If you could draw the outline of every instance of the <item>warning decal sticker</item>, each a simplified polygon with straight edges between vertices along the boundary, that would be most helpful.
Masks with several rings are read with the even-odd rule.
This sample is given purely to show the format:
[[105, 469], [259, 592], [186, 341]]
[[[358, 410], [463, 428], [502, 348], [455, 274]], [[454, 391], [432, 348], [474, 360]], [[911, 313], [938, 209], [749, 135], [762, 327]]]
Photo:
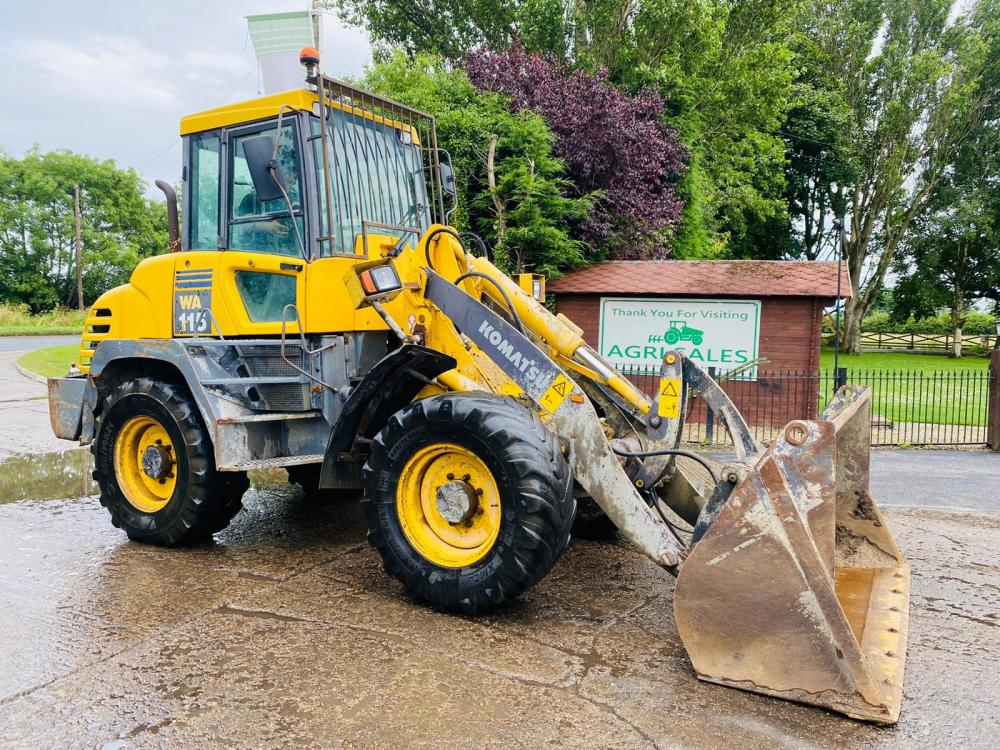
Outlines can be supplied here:
[[681, 378], [661, 378], [658, 406], [658, 415], [661, 417], [675, 419], [679, 417], [680, 406]]
[[555, 412], [561, 405], [572, 389], [572, 385], [566, 376], [559, 374], [544, 393], [539, 401], [541, 406], [551, 413]]

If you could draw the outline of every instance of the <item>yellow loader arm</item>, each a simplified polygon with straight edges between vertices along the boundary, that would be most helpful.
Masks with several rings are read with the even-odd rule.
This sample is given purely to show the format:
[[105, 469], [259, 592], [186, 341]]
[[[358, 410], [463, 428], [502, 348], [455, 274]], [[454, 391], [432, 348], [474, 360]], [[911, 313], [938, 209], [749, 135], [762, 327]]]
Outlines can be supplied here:
[[[894, 723], [901, 705], [910, 582], [909, 570], [868, 490], [870, 394], [866, 388], [844, 387], [817, 421], [794, 420], [767, 450], [758, 445], [730, 399], [708, 375], [679, 352], [667, 352], [661, 371], [661, 394], [655, 404], [586, 344], [578, 327], [549, 311], [485, 258], [473, 258], [447, 237], [432, 249], [440, 273], [409, 258], [400, 265], [414, 269], [408, 281], [428, 310], [428, 333], [446, 353], [461, 349], [494, 364], [534, 406], [565, 444], [575, 479], [635, 546], [678, 576], [673, 603], [678, 630], [700, 679], [823, 707], [873, 722]], [[688, 454], [679, 448], [688, 397], [694, 388], [731, 434], [737, 459], [724, 467], [708, 498], [685, 485], [674, 457]], [[439, 382], [456, 389], [496, 389], [496, 372], [470, 377], [468, 369], [461, 378], [441, 376]], [[677, 543], [658, 504], [666, 504], [694, 527], [689, 544]], [[405, 251], [422, 260], [426, 249]]]

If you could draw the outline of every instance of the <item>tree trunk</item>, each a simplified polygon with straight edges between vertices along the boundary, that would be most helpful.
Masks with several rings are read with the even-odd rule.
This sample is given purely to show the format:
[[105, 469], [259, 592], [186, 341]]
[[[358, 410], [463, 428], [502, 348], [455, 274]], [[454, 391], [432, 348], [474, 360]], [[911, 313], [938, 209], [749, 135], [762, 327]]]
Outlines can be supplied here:
[[843, 313], [841, 325], [841, 352], [856, 355], [861, 354], [861, 323], [864, 316], [863, 301], [857, 296], [853, 296], [845, 301], [843, 308]]
[[[498, 134], [491, 134], [487, 157], [487, 174], [488, 190], [497, 215], [497, 248], [502, 247], [506, 228], [506, 218], [504, 205], [499, 196], [496, 185], [495, 166], [495, 155], [498, 138]], [[514, 271], [519, 273], [522, 269], [515, 267]]]
[[954, 338], [952, 355], [956, 358], [962, 358], [962, 314], [964, 311], [964, 294], [961, 285], [956, 283], [954, 293], [951, 309], [951, 319]]

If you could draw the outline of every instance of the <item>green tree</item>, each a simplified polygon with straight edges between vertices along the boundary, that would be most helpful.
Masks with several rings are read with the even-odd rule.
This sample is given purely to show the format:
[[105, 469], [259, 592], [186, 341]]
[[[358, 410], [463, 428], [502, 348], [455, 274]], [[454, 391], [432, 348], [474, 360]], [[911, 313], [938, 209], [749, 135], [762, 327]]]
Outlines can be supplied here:
[[1000, 249], [998, 245], [997, 206], [989, 206], [982, 195], [951, 196], [947, 189], [941, 199], [953, 204], [941, 211], [931, 213], [916, 223], [916, 228], [907, 244], [905, 257], [896, 267], [903, 273], [895, 289], [892, 321], [904, 322], [911, 317], [918, 319], [932, 316], [943, 307], [949, 310], [951, 330], [955, 338], [953, 356], [962, 357], [961, 335], [972, 303], [1000, 287]]
[[75, 228], [72, 193], [75, 184], [80, 186], [81, 196], [84, 302], [92, 302], [101, 292], [127, 281], [136, 264], [146, 256], [167, 250], [165, 208], [143, 197], [143, 184], [136, 171], [119, 169], [112, 161], [101, 161], [66, 151], [42, 152], [35, 147], [20, 160], [0, 153], [0, 301], [27, 304], [36, 311], [76, 303]]
[[578, 231], [592, 209], [594, 196], [571, 197], [563, 162], [552, 154], [553, 136], [540, 116], [529, 112], [511, 113], [508, 100], [499, 94], [478, 92], [462, 71], [446, 66], [441, 58], [422, 54], [410, 59], [399, 53], [369, 69], [363, 84], [369, 89], [435, 115], [439, 144], [450, 153], [455, 167], [458, 199], [452, 222], [459, 228], [477, 232], [496, 249], [498, 263], [512, 273], [529, 270], [553, 276], [599, 258], [598, 252], [577, 239]]
[[509, 272], [518, 273], [529, 270], [549, 276], [558, 276], [562, 270], [586, 265], [585, 243], [572, 238], [566, 223], [580, 226], [593, 206], [591, 198], [567, 198], [572, 186], [562, 175], [565, 170], [563, 163], [551, 154], [553, 137], [539, 116], [522, 111], [514, 116], [506, 137], [507, 146], [494, 134], [487, 156], [487, 189], [474, 199], [484, 217], [492, 216], [488, 229], [496, 238], [498, 254], [505, 258]]
[[847, 134], [849, 158], [857, 173], [847, 192], [850, 231], [846, 249], [847, 263], [855, 295], [844, 306], [843, 350], [859, 353], [861, 321], [875, 303], [892, 263], [915, 221], [927, 210], [931, 198], [955, 157], [957, 151], [981, 118], [992, 93], [982, 87], [984, 71], [989, 67], [988, 37], [996, 32], [997, 0], [982, 0], [970, 15], [951, 16], [952, 0], [843, 0], [833, 3], [815, 1], [804, 17], [804, 32], [816, 42], [813, 63], [826, 80], [839, 82], [839, 92], [849, 111]]
[[776, 227], [788, 228], [784, 173], [784, 145], [777, 133], [790, 102], [791, 85], [795, 77], [794, 57], [787, 44], [803, 0], [645, 0], [641, 3], [619, 0], [601, 3], [555, 0], [421, 0], [328, 0], [344, 19], [366, 27], [374, 40], [384, 47], [400, 47], [411, 54], [426, 50], [459, 64], [470, 50], [483, 46], [502, 50], [518, 40], [530, 51], [548, 54], [562, 62], [591, 71], [607, 69], [613, 82], [633, 92], [652, 84], [667, 98], [667, 119], [679, 130], [692, 158], [677, 192], [686, 200], [683, 221], [672, 247], [678, 257], [704, 257], [725, 254], [730, 246], [739, 255], [752, 254], [758, 244], [769, 241]]
[[792, 104], [779, 131], [786, 144], [786, 198], [792, 226], [783, 236], [785, 246], [778, 248], [783, 255], [815, 260], [823, 253], [834, 254], [837, 237], [832, 230], [833, 218], [844, 215], [846, 190], [855, 184], [857, 172], [848, 147], [850, 113], [837, 80], [830, 78], [830, 72], [817, 62], [821, 55], [813, 38], [804, 34], [796, 34], [793, 46], [800, 75], [792, 89]]
[[[955, 336], [954, 356], [961, 356], [960, 337], [972, 313], [971, 304], [985, 298], [1000, 302], [1000, 151], [1000, 102], [993, 98], [987, 106], [987, 112], [963, 143], [951, 167], [934, 192], [927, 213], [914, 221], [915, 229], [893, 267], [900, 277], [893, 295], [892, 318], [895, 323], [932, 317], [943, 308], [949, 311], [951, 333]], [[983, 85], [992, 87], [996, 71], [991, 69], [984, 77]]]

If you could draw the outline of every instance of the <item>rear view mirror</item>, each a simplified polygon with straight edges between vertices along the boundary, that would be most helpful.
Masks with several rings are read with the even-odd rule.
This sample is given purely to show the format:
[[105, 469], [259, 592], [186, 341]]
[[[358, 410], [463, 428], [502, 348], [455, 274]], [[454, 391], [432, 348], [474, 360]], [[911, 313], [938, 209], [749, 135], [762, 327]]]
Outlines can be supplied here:
[[262, 135], [244, 139], [242, 143], [243, 150], [258, 199], [262, 202], [277, 200], [283, 198], [282, 190], [285, 186], [282, 172], [280, 166], [273, 158], [275, 150], [275, 142], [273, 137], [266, 135]]
[[443, 192], [451, 197], [455, 197], [457, 190], [454, 170], [450, 162], [450, 154], [448, 162], [440, 162], [438, 166], [438, 171]]

